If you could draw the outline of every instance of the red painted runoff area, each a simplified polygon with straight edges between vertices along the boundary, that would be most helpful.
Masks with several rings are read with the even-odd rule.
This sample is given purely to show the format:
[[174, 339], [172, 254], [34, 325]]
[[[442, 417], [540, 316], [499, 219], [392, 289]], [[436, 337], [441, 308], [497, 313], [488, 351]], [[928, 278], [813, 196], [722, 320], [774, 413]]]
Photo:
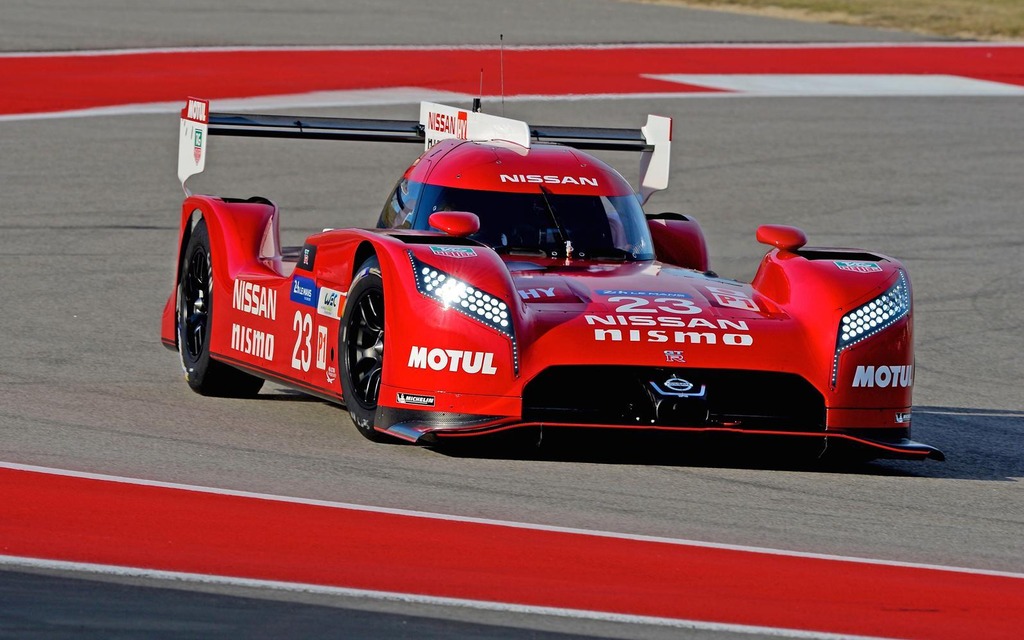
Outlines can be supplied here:
[[143, 103], [181, 103], [189, 95], [215, 99], [297, 94], [319, 91], [351, 91], [401, 87], [489, 96], [538, 96], [712, 93], [723, 90], [656, 79], [649, 75], [692, 74], [878, 74], [945, 75], [1024, 86], [1024, 46], [996, 45], [933, 45], [694, 46], [538, 47], [506, 48], [502, 55], [497, 48], [251, 49], [216, 49], [94, 52], [59, 54], [0, 54], [0, 115], [58, 112]]
[[279, 500], [0, 468], [0, 555], [150, 569], [634, 615], [862, 635], [923, 638], [1019, 638], [1024, 624], [1024, 580], [1019, 577], [704, 547], [694, 544], [624, 538], [306, 504]]

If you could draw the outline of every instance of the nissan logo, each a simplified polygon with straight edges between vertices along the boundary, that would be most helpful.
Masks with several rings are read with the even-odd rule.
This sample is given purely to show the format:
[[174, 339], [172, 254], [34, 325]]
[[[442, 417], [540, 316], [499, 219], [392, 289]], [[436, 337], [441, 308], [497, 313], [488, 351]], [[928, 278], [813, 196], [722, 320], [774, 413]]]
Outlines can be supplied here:
[[694, 385], [688, 381], [680, 378], [672, 377], [667, 380], [663, 383], [666, 388], [672, 391], [681, 393], [689, 391], [693, 388]]

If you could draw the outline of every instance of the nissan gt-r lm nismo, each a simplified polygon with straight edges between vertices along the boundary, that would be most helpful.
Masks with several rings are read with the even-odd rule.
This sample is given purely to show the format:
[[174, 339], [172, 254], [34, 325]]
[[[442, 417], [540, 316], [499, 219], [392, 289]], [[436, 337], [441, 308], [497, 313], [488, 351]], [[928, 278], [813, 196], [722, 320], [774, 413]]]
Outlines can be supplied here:
[[[525, 427], [575, 427], [713, 432], [815, 439], [823, 447], [851, 444], [875, 457], [942, 458], [941, 451], [910, 439], [913, 366], [911, 287], [906, 270], [896, 259], [861, 250], [806, 248], [804, 232], [790, 226], [761, 225], [756, 238], [771, 247], [750, 284], [721, 278], [710, 271], [704, 238], [695, 220], [675, 213], [644, 214], [642, 203], [668, 183], [671, 120], [651, 115], [641, 129], [538, 126], [472, 111], [424, 102], [418, 122], [209, 113], [207, 101], [190, 99], [182, 113], [178, 168], [181, 183], [204, 169], [209, 135], [412, 142], [427, 148], [398, 179], [373, 229], [326, 229], [292, 249], [280, 245], [278, 207], [262, 197], [238, 199], [188, 194], [182, 206], [176, 284], [163, 313], [162, 341], [179, 352], [189, 386], [203, 395], [252, 396], [267, 378], [346, 406], [362, 435], [423, 443]], [[641, 153], [639, 190], [587, 150], [623, 150]]]

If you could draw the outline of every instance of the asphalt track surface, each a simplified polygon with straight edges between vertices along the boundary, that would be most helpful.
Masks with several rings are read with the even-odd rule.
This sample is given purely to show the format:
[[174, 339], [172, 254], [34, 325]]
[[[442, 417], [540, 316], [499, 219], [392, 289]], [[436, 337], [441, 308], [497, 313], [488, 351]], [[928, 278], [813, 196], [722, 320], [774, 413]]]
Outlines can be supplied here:
[[[946, 450], [947, 463], [880, 462], [852, 467], [777, 460], [755, 453], [563, 444], [527, 454], [495, 450], [451, 452], [371, 444], [358, 436], [343, 410], [271, 385], [256, 402], [199, 398], [182, 382], [176, 356], [158, 345], [158, 316], [171, 285], [180, 192], [174, 178], [176, 119], [147, 115], [0, 123], [1, 228], [0, 460], [132, 477], [459, 515], [813, 552], [1024, 572], [1024, 413], [1021, 315], [1024, 310], [1021, 98], [935, 97], [523, 102], [509, 103], [507, 114], [535, 122], [627, 127], [651, 110], [676, 118], [672, 187], [652, 200], [653, 208], [688, 212], [700, 219], [712, 250], [712, 267], [724, 275], [749, 279], [762, 252], [752, 237], [757, 224], [771, 222], [801, 225], [815, 244], [871, 248], [904, 259], [914, 283], [917, 344], [914, 437]], [[515, 43], [617, 42], [913, 40], [902, 34], [631, 4], [579, 1], [556, 5], [437, 2], [412, 10], [400, 3], [299, 3], [277, 11], [274, 3], [176, 5], [36, 2], [0, 9], [0, 48], [15, 51], [241, 44], [492, 44], [498, 32]], [[78, 574], [2, 571], [0, 635], [15, 637], [280, 635], [256, 617], [278, 611], [297, 635], [322, 635], [352, 623], [351, 636], [400, 637], [394, 625], [405, 625], [410, 637], [562, 637], [550, 634], [679, 636], [679, 631], [562, 620], [223, 588], [214, 595], [197, 586], [133, 580], [99, 583]], [[407, 147], [224, 141], [195, 190], [270, 197], [282, 204], [287, 244], [322, 226], [371, 225], [389, 187], [410, 159]], [[330, 110], [330, 114], [409, 118], [414, 106]]]

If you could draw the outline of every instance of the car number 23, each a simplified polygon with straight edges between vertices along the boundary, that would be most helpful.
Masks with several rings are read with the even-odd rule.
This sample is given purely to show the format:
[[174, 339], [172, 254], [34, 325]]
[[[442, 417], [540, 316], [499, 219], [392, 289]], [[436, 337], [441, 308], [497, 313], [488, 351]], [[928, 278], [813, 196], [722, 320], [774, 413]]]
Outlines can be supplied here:
[[614, 303], [618, 302], [623, 303], [616, 307], [616, 313], [657, 313], [662, 312], [683, 315], [700, 314], [703, 310], [690, 299], [671, 297], [660, 297], [652, 299], [629, 296], [615, 296], [608, 298], [608, 301]]
[[301, 370], [305, 372], [309, 371], [312, 355], [312, 319], [311, 314], [304, 314], [300, 311], [296, 311], [293, 322], [293, 330], [297, 332], [296, 341], [293, 350], [291, 366], [295, 369]]

